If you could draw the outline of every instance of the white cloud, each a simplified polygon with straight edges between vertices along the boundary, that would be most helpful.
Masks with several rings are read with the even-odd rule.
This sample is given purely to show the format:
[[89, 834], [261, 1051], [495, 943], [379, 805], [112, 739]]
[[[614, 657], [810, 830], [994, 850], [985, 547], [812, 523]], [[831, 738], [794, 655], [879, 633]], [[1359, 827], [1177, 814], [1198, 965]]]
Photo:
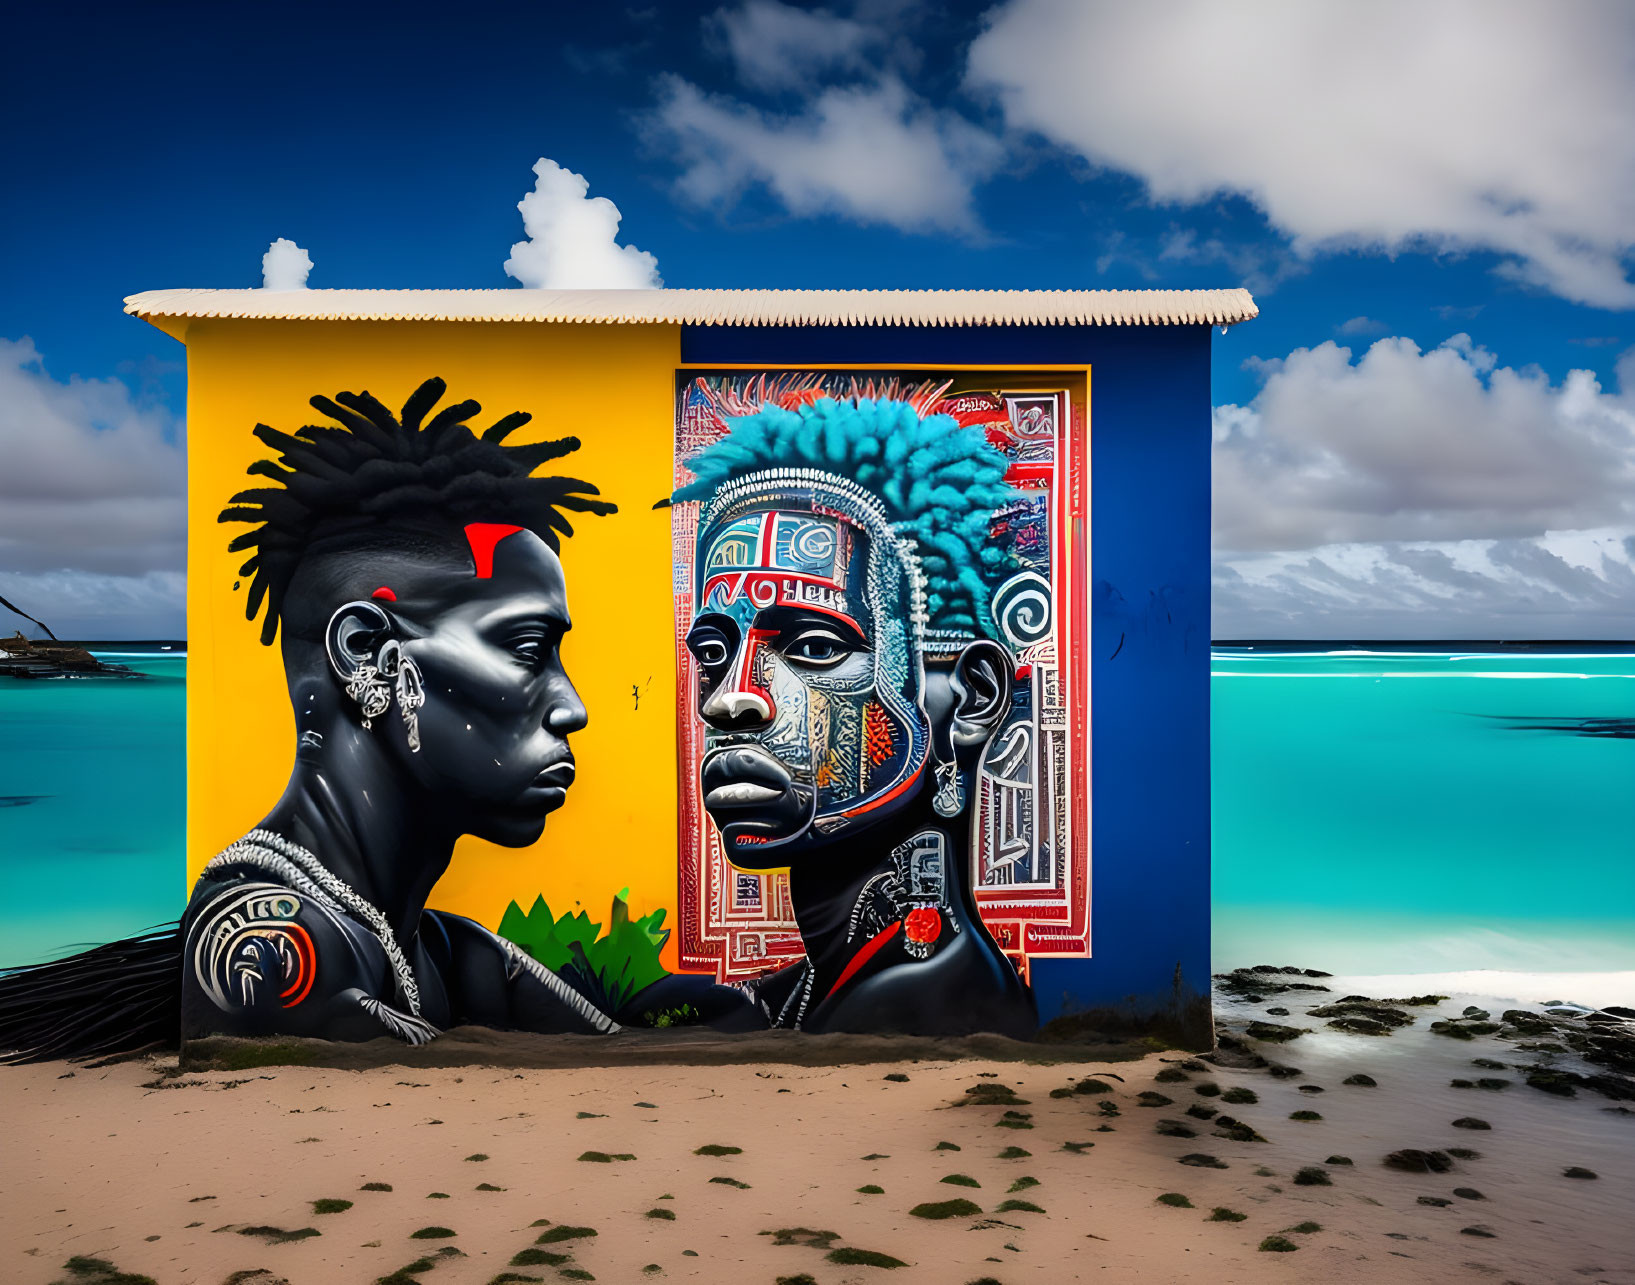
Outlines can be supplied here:
[[1495, 356], [1459, 335], [1427, 353], [1400, 336], [1380, 339], [1354, 362], [1351, 349], [1330, 342], [1259, 364], [1266, 381], [1250, 405], [1215, 409], [1215, 505], [1217, 545], [1228, 552], [1304, 549], [1345, 542], [1389, 540], [1505, 539], [1635, 520], [1635, 357], [1620, 363], [1621, 393], [1604, 392], [1590, 371], [1574, 370], [1557, 385], [1540, 372], [1497, 365]]
[[1557, 385], [1538, 371], [1511, 368], [1461, 334], [1427, 353], [1400, 336], [1379, 340], [1355, 361], [1350, 350], [1330, 343], [1257, 364], [1267, 379], [1249, 406], [1223, 405], [1214, 411], [1216, 563], [1213, 604], [1215, 637], [1412, 638], [1635, 637], [1635, 351], [1619, 362], [1619, 391], [1604, 391], [1589, 371], [1572, 371]]
[[1077, 0], [1009, 0], [992, 11], [969, 53], [968, 86], [997, 96], [1011, 126], [1036, 132], [1097, 164], [1138, 175], [1158, 201], [1198, 202], [1227, 191], [1252, 199], [1303, 253], [1352, 247], [1482, 249], [1505, 255], [1506, 273], [1575, 301], [1613, 308], [1635, 307], [1624, 264], [1635, 242], [1635, 8], [1589, 0], [1375, 0], [1368, 4], [1316, 4], [1306, 0], [1154, 0], [1138, 5]]
[[867, 55], [882, 43], [878, 30], [823, 9], [804, 10], [773, 0], [747, 0], [735, 8], [723, 8], [706, 21], [706, 32], [728, 55], [742, 84], [768, 92], [809, 90], [816, 74], [853, 73], [865, 68]]
[[[181, 427], [167, 412], [141, 403], [119, 379], [53, 379], [30, 340], [0, 340], [0, 541], [0, 593], [65, 636], [171, 636], [182, 630], [179, 585], [185, 562], [185, 463]], [[7, 632], [26, 623], [1, 612], [0, 629]], [[145, 626], [133, 632], [128, 622], [139, 619]]]
[[617, 242], [622, 215], [615, 204], [606, 197], [590, 197], [588, 180], [547, 158], [540, 158], [534, 166], [536, 186], [518, 203], [528, 240], [514, 244], [504, 265], [506, 273], [528, 288], [559, 289], [638, 289], [662, 286], [655, 255]]
[[1002, 159], [1000, 143], [956, 114], [933, 109], [890, 73], [870, 84], [826, 88], [791, 114], [765, 112], [742, 102], [708, 95], [689, 82], [671, 76], [662, 81], [658, 105], [648, 119], [649, 135], [680, 159], [683, 169], [676, 188], [684, 198], [701, 205], [728, 206], [752, 185], [763, 185], [794, 215], [832, 214], [911, 231], [935, 230], [970, 235], [980, 230], [971, 201], [973, 184], [992, 173]]
[[1382, 333], [1387, 327], [1384, 323], [1364, 315], [1357, 315], [1340, 324], [1337, 328], [1338, 333], [1349, 336], [1353, 336]]
[[269, 290], [291, 290], [304, 289], [313, 264], [308, 252], [287, 238], [278, 238], [271, 243], [262, 260], [263, 288]]

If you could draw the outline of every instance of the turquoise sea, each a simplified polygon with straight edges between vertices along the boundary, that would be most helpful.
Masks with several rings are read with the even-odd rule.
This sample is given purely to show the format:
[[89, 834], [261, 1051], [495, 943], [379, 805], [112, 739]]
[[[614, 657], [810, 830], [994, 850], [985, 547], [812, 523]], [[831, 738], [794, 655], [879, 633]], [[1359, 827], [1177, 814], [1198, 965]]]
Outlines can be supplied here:
[[[1399, 648], [1327, 650], [1261, 645], [1217, 648], [1213, 666], [1215, 960], [1218, 967], [1287, 960], [1347, 973], [1435, 972], [1479, 968], [1575, 972], [1635, 969], [1635, 651], [1594, 648], [1498, 653]], [[2, 680], [0, 689], [0, 965], [32, 962], [143, 929], [177, 915], [182, 901], [185, 657], [133, 648], [99, 653], [151, 675], [146, 682]], [[1588, 719], [1628, 720], [1629, 738], [1549, 729]]]

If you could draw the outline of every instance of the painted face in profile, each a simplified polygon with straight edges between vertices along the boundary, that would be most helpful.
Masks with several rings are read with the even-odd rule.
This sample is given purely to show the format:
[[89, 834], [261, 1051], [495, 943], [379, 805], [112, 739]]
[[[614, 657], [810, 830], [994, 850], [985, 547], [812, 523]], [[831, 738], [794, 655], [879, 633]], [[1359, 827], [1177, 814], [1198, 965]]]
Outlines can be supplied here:
[[410, 636], [402, 643], [402, 655], [418, 669], [426, 698], [418, 713], [421, 749], [411, 752], [399, 736], [391, 740], [401, 765], [436, 804], [453, 829], [509, 846], [523, 846], [539, 838], [547, 814], [562, 805], [576, 772], [567, 737], [587, 724], [586, 710], [563, 666], [559, 647], [570, 626], [562, 568], [556, 554], [534, 532], [505, 527], [506, 535], [477, 552], [477, 575], [464, 571], [433, 577], [391, 608]]
[[877, 824], [905, 805], [921, 785], [929, 733], [920, 703], [921, 663], [912, 646], [905, 576], [894, 550], [885, 549], [863, 526], [792, 494], [726, 513], [702, 532], [698, 543], [696, 611], [686, 639], [700, 675], [699, 714], [708, 727], [699, 786], [732, 863], [751, 870], [791, 865], [804, 852]]

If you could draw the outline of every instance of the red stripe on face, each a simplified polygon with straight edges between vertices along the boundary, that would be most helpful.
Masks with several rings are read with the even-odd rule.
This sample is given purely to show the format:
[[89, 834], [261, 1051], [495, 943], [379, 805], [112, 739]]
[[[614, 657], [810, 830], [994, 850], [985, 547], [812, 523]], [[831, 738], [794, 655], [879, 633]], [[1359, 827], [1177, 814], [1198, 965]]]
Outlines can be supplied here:
[[825, 996], [825, 1001], [838, 991], [884, 946], [893, 938], [902, 927], [901, 921], [890, 925], [877, 934], [855, 954]]
[[473, 555], [477, 579], [492, 579], [495, 548], [501, 540], [524, 529], [519, 526], [507, 524], [476, 523], [465, 525], [464, 532]]

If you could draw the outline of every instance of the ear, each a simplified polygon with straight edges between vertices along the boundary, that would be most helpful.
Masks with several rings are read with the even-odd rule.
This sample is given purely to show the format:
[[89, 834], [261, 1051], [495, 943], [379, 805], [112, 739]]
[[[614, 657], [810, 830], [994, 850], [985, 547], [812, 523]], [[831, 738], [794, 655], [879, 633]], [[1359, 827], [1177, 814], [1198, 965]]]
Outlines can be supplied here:
[[985, 745], [999, 726], [1010, 706], [1015, 664], [1008, 651], [998, 643], [984, 639], [969, 643], [956, 660], [949, 679], [956, 701], [950, 736], [956, 751]]
[[363, 664], [372, 664], [381, 647], [394, 633], [394, 622], [376, 601], [360, 601], [347, 602], [333, 613], [326, 627], [325, 646], [332, 671], [343, 684], [351, 682]]

